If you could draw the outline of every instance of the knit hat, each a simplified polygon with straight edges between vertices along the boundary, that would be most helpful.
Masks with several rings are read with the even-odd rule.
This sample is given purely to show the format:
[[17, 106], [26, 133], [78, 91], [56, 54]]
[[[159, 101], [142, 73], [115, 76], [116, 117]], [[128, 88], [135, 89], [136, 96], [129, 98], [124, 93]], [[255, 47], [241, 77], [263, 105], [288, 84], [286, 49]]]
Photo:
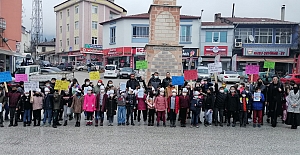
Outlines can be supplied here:
[[188, 93], [186, 92], [188, 92], [187, 88], [183, 88], [182, 92]]
[[104, 90], [106, 88], [104, 86], [100, 86], [100, 90]]
[[198, 96], [199, 94], [198, 90], [197, 92], [196, 90], [194, 93], [194, 96]]
[[177, 92], [175, 88], [174, 90], [173, 88], [172, 93], [176, 93]]
[[87, 89], [87, 91], [92, 91], [92, 87], [89, 86]]
[[103, 83], [103, 81], [102, 80], [98, 80], [98, 83]]

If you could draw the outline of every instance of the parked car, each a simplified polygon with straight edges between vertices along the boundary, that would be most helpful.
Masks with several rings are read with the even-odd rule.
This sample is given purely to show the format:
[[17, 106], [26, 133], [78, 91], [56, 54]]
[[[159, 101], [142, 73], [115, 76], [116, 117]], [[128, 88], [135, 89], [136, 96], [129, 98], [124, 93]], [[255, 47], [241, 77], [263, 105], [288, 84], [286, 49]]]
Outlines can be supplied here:
[[130, 78], [131, 73], [132, 74], [135, 74], [136, 76], [136, 72], [131, 68], [129, 67], [125, 67], [121, 69], [120, 68], [119, 77], [120, 79], [125, 78]]
[[291, 80], [295, 81], [296, 84], [300, 84], [300, 74], [289, 74], [279, 80], [283, 83], [293, 81]]
[[62, 70], [56, 67], [44, 67], [40, 69], [48, 69], [52, 70], [56, 72], [62, 72]]
[[237, 83], [235, 82], [240, 82], [240, 76], [237, 72], [233, 71], [225, 71], [225, 70], [218, 75], [218, 80], [224, 82], [233, 82]]
[[73, 63], [62, 63], [60, 64], [56, 67], [64, 71], [70, 70], [71, 72], [74, 68], [72, 64]]
[[42, 74], [45, 73], [59, 73], [59, 72], [49, 69], [42, 69], [40, 70]]
[[117, 65], [106, 65], [105, 67], [104, 78], [111, 77], [113, 77], [118, 78], [119, 76], [119, 69], [118, 71]]
[[206, 81], [211, 82], [211, 76], [208, 71], [208, 67], [203, 66], [199, 66], [197, 67], [197, 71], [198, 79], [196, 80], [208, 80]]
[[[80, 71], [87, 70], [88, 70], [88, 68], [86, 64], [84, 65], [80, 65], [76, 67], [76, 70]], [[91, 69], [92, 71], [96, 71], [97, 69], [96, 70], [96, 65], [92, 63], [91, 66], [92, 64]]]
[[41, 67], [51, 67], [52, 66], [50, 62], [48, 61], [41, 60], [39, 63]]

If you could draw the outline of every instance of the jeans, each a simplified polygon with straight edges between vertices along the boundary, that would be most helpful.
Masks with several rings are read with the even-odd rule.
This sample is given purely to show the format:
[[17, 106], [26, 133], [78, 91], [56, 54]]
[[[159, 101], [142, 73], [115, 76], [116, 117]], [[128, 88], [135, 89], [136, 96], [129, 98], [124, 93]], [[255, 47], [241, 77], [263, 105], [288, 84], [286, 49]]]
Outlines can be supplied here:
[[[208, 113], [208, 112], [210, 109], [207, 109], [205, 110], [205, 119], [207, 123], [211, 124], [212, 123], [212, 115], [213, 115], [213, 112], [212, 111]], [[208, 114], [207, 113], [208, 113]]]
[[141, 118], [140, 114], [141, 116], [141, 111], [143, 115], [143, 117], [144, 122], [147, 121], [147, 110], [138, 110], [138, 122], [140, 122]]
[[126, 117], [126, 107], [124, 106], [118, 106], [118, 115], [117, 113], [118, 119], [118, 123], [120, 124], [121, 123], [125, 123]]
[[223, 122], [224, 109], [215, 108], [214, 115], [216, 123], [218, 122], [218, 114], [219, 116], [219, 121], [221, 125]]
[[256, 124], [257, 122], [257, 117], [258, 119], [258, 124], [261, 124], [262, 122], [262, 112], [263, 114], [262, 110], [253, 110], [253, 123]]
[[167, 122], [166, 121], [165, 114], [167, 112], [163, 111], [157, 111], [157, 123], [161, 122], [160, 121], [161, 116], [162, 118], [163, 123]]
[[149, 116], [148, 123], [154, 123], [154, 117], [155, 109], [149, 109]]
[[31, 120], [31, 110], [24, 110], [23, 118], [23, 122], [26, 123], [26, 120], [28, 123], [32, 123], [30, 122]]
[[55, 124], [57, 124], [59, 120], [58, 116], [59, 114], [59, 110], [57, 109], [58, 110], [54, 110], [53, 113], [53, 124], [57, 125]]
[[126, 107], [127, 111], [126, 118], [127, 122], [129, 122], [129, 116], [131, 119], [131, 123], [133, 123], [133, 107], [129, 106], [130, 107]]
[[198, 122], [199, 112], [195, 111], [192, 111], [191, 125], [198, 125]]
[[48, 110], [44, 110], [44, 115], [43, 124], [45, 124], [47, 120], [48, 117], [48, 123], [51, 124], [52, 116], [52, 109]]
[[64, 114], [64, 121], [67, 121], [68, 119], [69, 114], [68, 113], [68, 108], [71, 108], [66, 105], [63, 106], [64, 110], [63, 112]]
[[240, 122], [240, 125], [246, 125], [247, 121], [248, 116], [247, 118], [248, 112], [246, 111], [240, 111], [240, 114], [239, 112], [240, 120], [239, 118]]
[[88, 73], [91, 72], [91, 67], [88, 67]]
[[[104, 112], [101, 111], [101, 110], [99, 111], [95, 111], [95, 119], [96, 121], [100, 120], [102, 123], [104, 119]], [[100, 110], [101, 108], [102, 110], [102, 106], [100, 106]]]

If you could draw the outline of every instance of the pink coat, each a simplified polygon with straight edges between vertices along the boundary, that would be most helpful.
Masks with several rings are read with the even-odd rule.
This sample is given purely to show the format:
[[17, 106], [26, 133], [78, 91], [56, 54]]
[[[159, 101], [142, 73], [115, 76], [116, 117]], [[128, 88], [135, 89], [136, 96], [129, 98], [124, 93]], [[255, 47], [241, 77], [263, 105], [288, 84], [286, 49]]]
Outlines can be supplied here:
[[147, 110], [147, 106], [146, 102], [147, 96], [145, 93], [143, 98], [138, 98], [138, 96], [136, 96], [136, 98], [138, 102], [137, 109], [140, 110]]
[[89, 112], [94, 112], [96, 109], [96, 104], [95, 106], [96, 101], [96, 97], [93, 93], [92, 95], [85, 95], [84, 98], [84, 103], [83, 110]]
[[168, 107], [167, 99], [163, 96], [158, 96], [155, 98], [154, 105], [156, 110], [159, 111], [166, 111]]

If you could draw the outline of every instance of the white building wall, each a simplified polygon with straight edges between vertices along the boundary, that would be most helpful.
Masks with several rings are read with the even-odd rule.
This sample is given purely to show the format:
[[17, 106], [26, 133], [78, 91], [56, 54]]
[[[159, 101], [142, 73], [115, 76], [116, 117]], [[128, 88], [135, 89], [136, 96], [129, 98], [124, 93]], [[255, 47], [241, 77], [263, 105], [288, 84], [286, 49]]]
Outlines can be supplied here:
[[31, 45], [31, 33], [26, 31], [24, 32], [22, 32], [20, 46], [20, 53], [23, 53], [29, 49]]

